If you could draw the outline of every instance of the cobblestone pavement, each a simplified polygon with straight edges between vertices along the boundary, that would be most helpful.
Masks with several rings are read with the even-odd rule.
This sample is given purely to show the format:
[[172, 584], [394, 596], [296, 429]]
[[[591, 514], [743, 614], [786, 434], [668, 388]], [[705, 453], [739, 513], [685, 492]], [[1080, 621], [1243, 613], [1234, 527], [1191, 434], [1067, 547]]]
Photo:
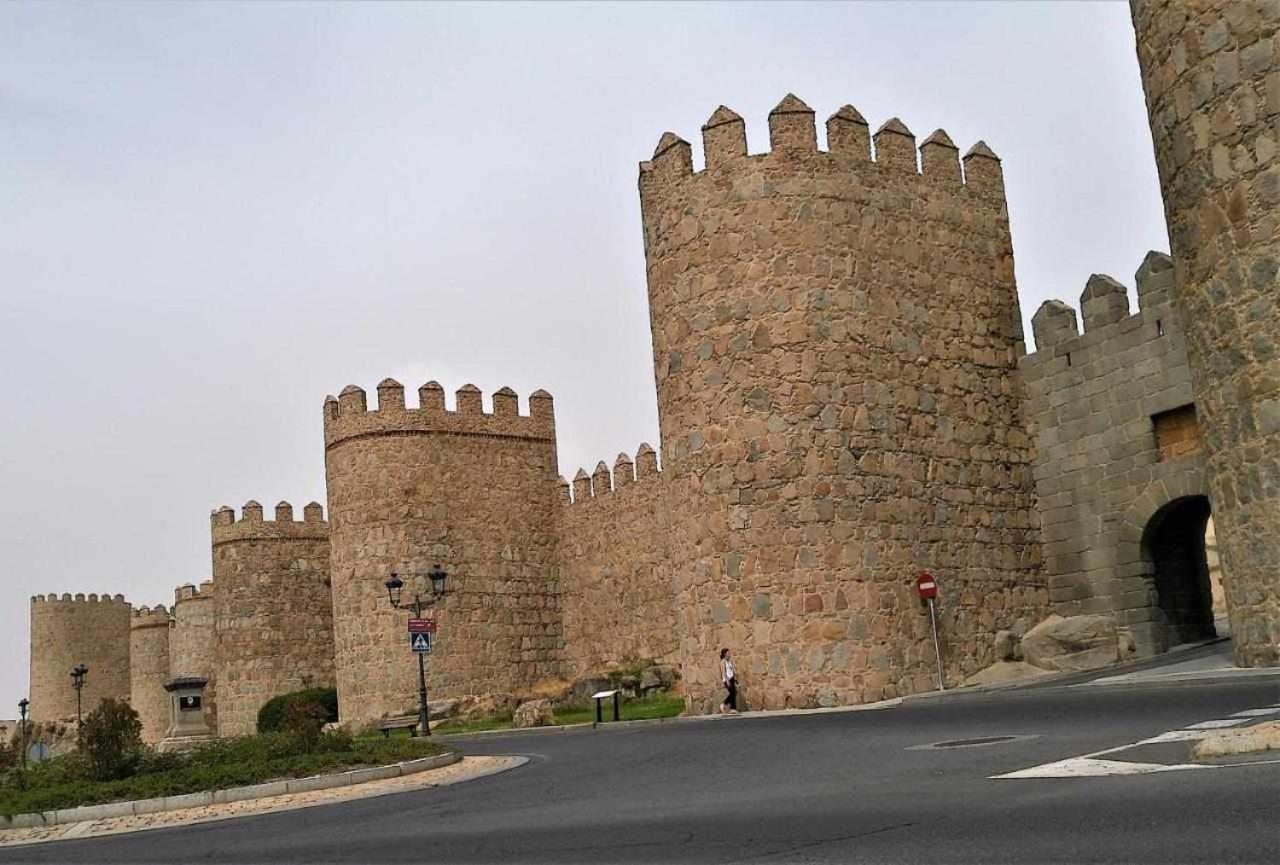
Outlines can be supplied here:
[[502, 756], [476, 756], [441, 768], [397, 778], [326, 790], [282, 795], [274, 797], [143, 815], [105, 819], [40, 828], [0, 830], [0, 848], [66, 839], [83, 838], [166, 828], [295, 809], [454, 784], [497, 773], [522, 765], [527, 758]]

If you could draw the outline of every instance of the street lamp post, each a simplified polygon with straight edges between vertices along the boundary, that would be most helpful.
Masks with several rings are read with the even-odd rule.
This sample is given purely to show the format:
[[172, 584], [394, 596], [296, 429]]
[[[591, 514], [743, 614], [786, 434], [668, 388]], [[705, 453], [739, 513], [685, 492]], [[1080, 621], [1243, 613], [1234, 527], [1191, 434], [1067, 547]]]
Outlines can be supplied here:
[[22, 769], [25, 773], [27, 760], [27, 731], [26, 722], [27, 714], [30, 702], [27, 698], [22, 698], [18, 704], [20, 711], [21, 751], [21, 763]]
[[80, 739], [82, 720], [82, 690], [85, 683], [85, 678], [89, 668], [82, 663], [76, 666], [71, 672], [73, 684], [77, 697], [77, 738]]
[[[425, 600], [415, 591], [414, 599], [410, 608], [415, 618], [421, 618], [424, 609], [431, 607], [447, 593], [447, 573], [437, 563], [428, 574], [431, 583], [432, 595]], [[419, 725], [423, 736], [430, 736], [426, 678], [424, 653], [418, 653], [419, 693]], [[385, 583], [391, 605], [395, 609], [402, 609], [401, 598], [404, 583], [394, 571]]]

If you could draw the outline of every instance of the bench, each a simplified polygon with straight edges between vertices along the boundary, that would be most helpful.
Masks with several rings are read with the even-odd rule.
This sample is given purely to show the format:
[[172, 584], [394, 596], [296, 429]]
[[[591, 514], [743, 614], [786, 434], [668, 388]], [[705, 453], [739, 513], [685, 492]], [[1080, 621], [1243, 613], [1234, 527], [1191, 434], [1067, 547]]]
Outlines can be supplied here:
[[377, 724], [377, 729], [382, 733], [384, 737], [389, 739], [392, 732], [396, 730], [405, 729], [409, 730], [410, 737], [416, 737], [418, 733], [419, 720], [417, 716], [404, 716], [406, 717], [384, 719]]

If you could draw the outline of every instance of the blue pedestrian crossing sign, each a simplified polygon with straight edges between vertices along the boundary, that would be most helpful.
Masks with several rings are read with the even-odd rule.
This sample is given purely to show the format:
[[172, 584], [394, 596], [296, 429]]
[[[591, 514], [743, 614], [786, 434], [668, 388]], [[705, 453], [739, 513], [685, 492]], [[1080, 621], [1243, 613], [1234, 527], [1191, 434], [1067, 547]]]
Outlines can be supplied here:
[[430, 633], [410, 633], [409, 638], [412, 651], [418, 654], [430, 654], [432, 650], [432, 639], [433, 635]]

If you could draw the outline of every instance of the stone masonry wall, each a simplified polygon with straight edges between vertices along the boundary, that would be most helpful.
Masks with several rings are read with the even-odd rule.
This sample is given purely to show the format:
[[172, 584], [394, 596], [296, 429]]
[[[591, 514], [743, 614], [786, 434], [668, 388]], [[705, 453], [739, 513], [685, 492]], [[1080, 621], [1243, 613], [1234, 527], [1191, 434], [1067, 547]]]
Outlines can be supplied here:
[[1255, 0], [1133, 0], [1132, 7], [1138, 51], [1175, 265], [1175, 303], [1185, 324], [1192, 379], [1207, 457], [1207, 471], [1237, 664], [1245, 666], [1280, 665], [1280, 469], [1280, 179], [1280, 4]]
[[142, 738], [145, 743], [154, 745], [164, 738], [171, 723], [170, 696], [163, 686], [169, 679], [170, 648], [169, 638], [172, 621], [168, 610], [161, 604], [151, 609], [141, 608], [133, 611], [130, 632], [130, 704], [138, 712], [142, 725]]
[[1055, 612], [1065, 615], [1108, 613], [1132, 633], [1137, 654], [1151, 655], [1179, 642], [1161, 613], [1152, 561], [1142, 548], [1142, 536], [1159, 510], [1183, 496], [1205, 494], [1203, 454], [1189, 447], [1160, 449], [1154, 425], [1156, 416], [1192, 405], [1193, 398], [1183, 330], [1172, 302], [1173, 265], [1169, 257], [1152, 251], [1136, 273], [1140, 311], [1130, 315], [1126, 288], [1107, 275], [1091, 276], [1081, 299], [1086, 332], [1078, 333], [1075, 310], [1056, 300], [1046, 301], [1032, 318], [1037, 350], [1021, 359], [1020, 366], [1027, 391], [1026, 416], [1038, 443], [1035, 474], [1042, 524], [1044, 567]]
[[563, 506], [560, 525], [560, 581], [563, 597], [566, 676], [571, 679], [596, 672], [609, 665], [647, 659], [665, 663], [678, 663], [678, 643], [668, 557], [668, 525], [663, 488], [655, 451], [647, 444], [641, 446], [634, 461], [625, 454], [618, 454], [612, 473], [602, 461], [590, 477], [581, 469], [573, 481], [572, 499], [568, 482], [562, 482]]
[[406, 638], [407, 611], [392, 611], [383, 585], [393, 571], [405, 579], [405, 601], [416, 592], [431, 594], [425, 575], [436, 563], [447, 569], [451, 594], [437, 609], [436, 650], [429, 659], [431, 697], [487, 692], [515, 692], [563, 672], [563, 638], [559, 588], [554, 578], [555, 526], [559, 507], [552, 397], [540, 390], [529, 396], [529, 416], [519, 415], [516, 395], [505, 387], [493, 395], [493, 413], [483, 413], [481, 392], [469, 384], [457, 392], [457, 411], [445, 411], [443, 388], [433, 382], [419, 389], [420, 408], [405, 408], [403, 386], [388, 379], [378, 386], [378, 408], [368, 410], [364, 391], [353, 386], [326, 401], [324, 410], [334, 614], [336, 676], [342, 719], [360, 724], [416, 710], [417, 667]]
[[76, 693], [72, 686], [71, 670], [83, 662], [89, 670], [81, 696], [83, 713], [91, 712], [105, 697], [128, 700], [130, 695], [130, 634], [131, 608], [122, 595], [51, 595], [31, 598], [30, 683], [31, 719], [38, 722], [76, 718]]
[[928, 619], [914, 592], [915, 576], [926, 568], [939, 578], [947, 666], [953, 680], [990, 664], [995, 630], [1032, 624], [1047, 612], [1033, 501], [1030, 443], [1020, 420], [1021, 386], [1015, 371], [1022, 339], [1000, 162], [984, 144], [975, 145], [963, 159], [945, 133], [938, 129], [919, 147], [901, 120], [889, 120], [873, 137], [855, 108], [844, 106], [827, 121], [827, 152], [817, 148], [813, 110], [790, 95], [769, 116], [771, 152], [748, 156], [742, 118], [725, 107], [716, 110], [702, 130], [706, 169], [694, 174], [690, 144], [668, 132], [649, 161], [641, 164], [640, 184], [659, 407], [683, 673], [695, 709], [720, 699], [717, 648], [734, 648], [749, 704], [769, 706], [855, 703], [930, 688], [934, 674]]
[[175, 589], [175, 604], [173, 610], [174, 625], [170, 633], [170, 677], [206, 677], [209, 681], [203, 693], [205, 716], [211, 730], [217, 730], [217, 678], [215, 586], [212, 581], [205, 581], [198, 587], [187, 583]]
[[245, 504], [239, 521], [230, 507], [219, 508], [211, 517], [212, 562], [215, 591], [218, 727], [220, 737], [254, 734], [260, 707], [274, 696], [307, 687], [332, 687], [334, 683], [334, 648], [332, 596], [329, 583], [329, 528], [320, 505], [313, 502], [304, 507], [304, 519], [296, 522], [291, 504], [281, 501], [275, 508], [275, 520], [264, 520], [262, 506], [253, 500]]

